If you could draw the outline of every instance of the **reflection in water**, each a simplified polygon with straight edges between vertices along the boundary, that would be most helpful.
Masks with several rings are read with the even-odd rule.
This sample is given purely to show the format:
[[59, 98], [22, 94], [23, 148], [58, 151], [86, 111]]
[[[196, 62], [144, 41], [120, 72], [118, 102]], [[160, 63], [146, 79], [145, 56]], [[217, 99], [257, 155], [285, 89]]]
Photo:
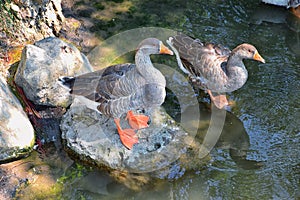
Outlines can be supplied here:
[[65, 185], [65, 189], [63, 195], [64, 199], [75, 199], [80, 196], [83, 197], [87, 197], [87, 199], [106, 199], [107, 197], [111, 198], [124, 197], [129, 195], [133, 192], [123, 185], [119, 183], [108, 174], [108, 172], [95, 170], [88, 173], [81, 177], [75, 178], [72, 182]]
[[[250, 147], [250, 142], [249, 137], [242, 123], [236, 116], [229, 112], [226, 112], [226, 116], [224, 125], [221, 134], [215, 147], [225, 149], [229, 149], [229, 153], [231, 158], [236, 164], [238, 166], [244, 169], [255, 169], [261, 166], [259, 161], [251, 160], [247, 160], [246, 157]], [[204, 108], [202, 104], [200, 104], [200, 119], [195, 119], [191, 118], [189, 123], [184, 126], [193, 128], [194, 126], [198, 127], [198, 132], [195, 138], [202, 142], [204, 137], [206, 137], [207, 132], [209, 125], [211, 123], [211, 114], [210, 110]], [[185, 111], [192, 117], [197, 115], [193, 114], [196, 105], [192, 105], [187, 107]], [[202, 145], [200, 141], [199, 145]], [[218, 112], [223, 112], [219, 110]], [[174, 118], [178, 118], [178, 116]]]
[[250, 21], [250, 22], [255, 24], [260, 25], [263, 23], [277, 24], [281, 24], [285, 26], [286, 27], [282, 27], [282, 31], [286, 32], [285, 39], [286, 37], [286, 43], [289, 48], [296, 56], [300, 56], [300, 18], [297, 17], [291, 13], [289, 13], [286, 9], [282, 7], [272, 6], [264, 4], [262, 4], [255, 10], [251, 16]]
[[249, 136], [246, 131], [243, 124], [236, 116], [229, 112], [227, 112], [226, 119], [224, 126], [224, 128], [221, 136], [218, 142], [218, 147], [228, 147], [230, 156], [234, 161], [237, 165], [237, 166], [242, 168], [243, 169], [256, 169], [260, 167], [262, 163], [260, 161], [252, 160], [248, 160], [247, 157], [247, 153], [250, 149], [250, 141]]
[[291, 14], [289, 14], [286, 19], [287, 25], [288, 26], [290, 31], [287, 33], [286, 38], [286, 43], [291, 51], [298, 57], [300, 57], [300, 18], [298, 18]]

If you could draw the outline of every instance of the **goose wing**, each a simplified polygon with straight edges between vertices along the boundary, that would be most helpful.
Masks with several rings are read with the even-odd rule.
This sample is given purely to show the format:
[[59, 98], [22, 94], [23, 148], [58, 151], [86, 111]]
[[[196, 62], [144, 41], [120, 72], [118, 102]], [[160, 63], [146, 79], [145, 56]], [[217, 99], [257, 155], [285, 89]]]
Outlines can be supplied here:
[[81, 75], [74, 78], [74, 83], [71, 89], [70, 93], [76, 95], [82, 96], [96, 102], [101, 103], [120, 98], [130, 95], [134, 91], [134, 87], [127, 87], [120, 83], [125, 81], [126, 77], [130, 74], [131, 71], [135, 69], [135, 64], [127, 64], [120, 64], [111, 66], [102, 70], [97, 71]]
[[179, 53], [181, 59], [183, 64], [186, 69], [192, 76], [197, 77], [201, 79], [210, 80], [217, 75], [226, 75], [226, 66], [228, 58], [231, 52], [228, 48], [221, 46], [223, 45], [218, 45], [211, 43], [204, 43], [197, 39], [192, 38], [183, 34], [179, 34], [173, 37], [172, 43]]
[[135, 64], [131, 64], [122, 64], [114, 65], [98, 71], [92, 72], [75, 77], [63, 77], [59, 79], [59, 82], [65, 87], [69, 89], [70, 93], [79, 96], [81, 99], [89, 108], [100, 111], [102, 113], [108, 116], [114, 117], [118, 117], [132, 108], [139, 106], [143, 100], [143, 93], [146, 80], [141, 74], [137, 72]]

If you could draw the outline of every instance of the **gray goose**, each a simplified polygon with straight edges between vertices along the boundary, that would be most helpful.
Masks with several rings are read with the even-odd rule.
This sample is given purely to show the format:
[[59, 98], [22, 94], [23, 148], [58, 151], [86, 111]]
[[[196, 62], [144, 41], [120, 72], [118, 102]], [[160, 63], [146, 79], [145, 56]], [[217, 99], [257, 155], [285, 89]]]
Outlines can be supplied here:
[[[166, 93], [165, 89], [166, 81], [161, 72], [154, 67], [150, 59], [150, 54], [166, 54], [173, 55], [173, 52], [169, 49], [159, 40], [155, 38], [147, 38], [139, 44], [135, 57], [135, 64], [130, 63], [113, 65], [101, 70], [85, 74], [75, 77], [60, 77], [59, 80], [60, 84], [69, 89], [70, 94], [78, 96], [88, 107], [97, 111], [108, 117], [113, 118], [117, 128], [121, 141], [126, 148], [132, 149], [133, 145], [139, 141], [134, 130], [148, 127], [148, 123], [149, 117], [141, 114], [134, 114], [133, 111], [139, 109], [146, 109], [160, 106], [164, 101]], [[127, 112], [128, 122], [132, 129], [122, 129], [120, 125], [120, 117]]]
[[184, 73], [188, 74], [191, 81], [202, 90], [206, 90], [210, 96], [211, 100], [216, 106], [217, 108], [221, 109], [228, 105], [227, 97], [223, 93], [235, 91], [244, 85], [248, 77], [248, 73], [243, 62], [243, 59], [253, 59], [265, 63], [265, 60], [260, 55], [254, 46], [246, 43], [240, 45], [231, 51], [221, 45], [217, 45], [212, 43], [203, 43], [198, 39], [194, 39], [184, 34], [180, 33], [175, 36], [170, 37], [167, 41], [176, 56], [178, 64], [181, 69]]

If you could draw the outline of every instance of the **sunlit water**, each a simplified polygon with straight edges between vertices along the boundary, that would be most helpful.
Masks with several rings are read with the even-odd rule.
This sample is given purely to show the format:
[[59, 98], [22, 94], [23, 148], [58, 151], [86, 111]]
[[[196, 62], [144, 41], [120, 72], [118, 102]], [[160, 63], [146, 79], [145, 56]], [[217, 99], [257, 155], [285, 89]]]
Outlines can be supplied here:
[[[222, 0], [217, 2], [223, 5], [213, 7], [204, 3], [199, 3], [196, 13], [207, 12], [208, 18], [192, 14], [196, 11], [191, 10], [189, 30], [197, 37], [211, 40], [222, 43], [232, 48], [238, 44], [244, 42], [253, 43], [266, 60], [266, 64], [261, 64], [250, 61], [245, 61], [249, 74], [249, 78], [245, 86], [239, 90], [229, 95], [237, 103], [232, 112], [242, 121], [250, 139], [250, 148], [246, 158], [264, 162], [262, 169], [250, 170], [237, 169], [233, 162], [231, 166], [225, 163], [231, 163], [231, 159], [227, 155], [227, 150], [216, 150], [213, 154], [217, 162], [223, 163], [224, 165], [212, 166], [206, 171], [189, 179], [193, 182], [186, 188], [192, 199], [196, 199], [197, 194], [196, 189], [193, 185], [203, 185], [197, 189], [204, 194], [204, 199], [236, 198], [241, 199], [286, 199], [299, 198], [300, 194], [300, 167], [299, 163], [300, 153], [299, 141], [300, 137], [299, 122], [300, 112], [299, 108], [300, 86], [300, 58], [299, 49], [290, 49], [290, 37], [297, 38], [297, 33], [290, 31], [286, 23], [272, 24], [277, 12], [281, 13], [280, 9], [265, 7], [260, 7], [251, 1], [231, 1], [225, 4]], [[269, 18], [270, 22], [263, 22], [259, 24], [253, 24], [256, 16], [261, 14], [261, 8], [267, 16], [270, 12], [275, 15]], [[296, 38], [293, 42], [300, 45]]]
[[[300, 130], [299, 126], [300, 112], [299, 104], [300, 94], [300, 26], [297, 33], [290, 29], [286, 22], [287, 10], [279, 8], [263, 6], [257, 1], [231, 1], [215, 0], [211, 1], [190, 1], [186, 2], [174, 1], [133, 1], [134, 9], [128, 14], [117, 16], [113, 24], [107, 22], [105, 28], [101, 27], [101, 22], [98, 27], [93, 27], [95, 32], [102, 30], [100, 37], [109, 36], [128, 29], [146, 26], [158, 26], [181, 31], [205, 41], [220, 43], [232, 49], [239, 44], [245, 42], [255, 45], [266, 61], [266, 65], [252, 61], [245, 61], [249, 74], [249, 78], [246, 84], [239, 90], [229, 94], [230, 100], [237, 102], [231, 109], [232, 116], [230, 118], [235, 122], [226, 121], [226, 134], [245, 138], [244, 142], [248, 145], [245, 154], [245, 160], [235, 159], [233, 152], [224, 144], [217, 147], [211, 152], [212, 160], [206, 167], [202, 169], [185, 172], [183, 176], [174, 180], [159, 181], [157, 185], [146, 186], [142, 192], [133, 192], [115, 181], [104, 172], [94, 171], [65, 185], [65, 198], [79, 198], [78, 195], [87, 199], [228, 199], [295, 199], [300, 198]], [[262, 167], [253, 167], [251, 161], [260, 163]], [[233, 144], [236, 138], [232, 137]], [[237, 150], [239, 145], [235, 143]]]

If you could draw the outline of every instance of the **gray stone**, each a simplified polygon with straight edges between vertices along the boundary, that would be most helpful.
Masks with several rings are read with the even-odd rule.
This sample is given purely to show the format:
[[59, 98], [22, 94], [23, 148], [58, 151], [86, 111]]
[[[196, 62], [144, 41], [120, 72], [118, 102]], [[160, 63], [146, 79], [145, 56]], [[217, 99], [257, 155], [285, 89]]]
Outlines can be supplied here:
[[31, 124], [20, 103], [17, 99], [12, 93], [8, 87], [3, 77], [0, 76], [0, 163], [13, 159], [17, 158], [23, 154], [27, 154], [29, 149], [33, 146], [34, 142], [34, 130]]
[[[134, 145], [133, 149], [129, 150], [121, 144], [113, 119], [107, 117], [85, 107], [76, 97], [73, 103], [68, 111], [63, 118], [61, 123], [62, 137], [65, 141], [66, 145], [83, 159], [87, 159], [100, 166], [107, 166], [113, 169], [124, 170], [137, 173], [150, 172], [162, 169], [178, 159], [185, 151], [186, 146], [185, 139], [187, 135], [173, 119], [161, 108], [151, 111], [151, 122], [148, 128], [144, 129], [138, 131], [139, 143]], [[128, 128], [128, 124], [125, 120], [121, 120], [121, 125], [123, 129]]]
[[57, 81], [60, 76], [73, 76], [92, 71], [92, 68], [87, 59], [76, 47], [61, 40], [55, 37], [50, 37], [37, 42], [33, 45], [27, 45], [23, 50], [21, 59], [15, 77], [15, 81], [18, 86], [22, 87], [28, 99], [39, 105], [56, 106], [60, 106], [67, 107], [71, 102], [71, 98], [66, 91], [66, 89], [59, 85]]
[[295, 8], [300, 5], [300, 1], [283, 0], [282, 0], [262, 0], [262, 2], [269, 4], [275, 5], [278, 6], [284, 6], [288, 8], [290, 7], [294, 7]]

